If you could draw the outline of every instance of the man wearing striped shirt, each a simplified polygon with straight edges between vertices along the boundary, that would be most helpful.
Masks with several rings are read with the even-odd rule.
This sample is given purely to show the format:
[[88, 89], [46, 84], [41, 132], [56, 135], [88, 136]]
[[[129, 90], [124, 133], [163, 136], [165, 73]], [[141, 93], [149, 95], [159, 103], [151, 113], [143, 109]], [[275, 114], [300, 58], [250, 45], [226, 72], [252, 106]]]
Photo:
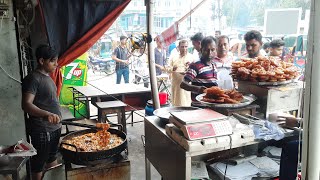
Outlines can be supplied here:
[[189, 67], [180, 86], [181, 88], [192, 92], [192, 101], [195, 101], [195, 97], [200, 94], [204, 93], [204, 90], [209, 87], [216, 86], [217, 86], [216, 72], [213, 61], [217, 53], [216, 50], [216, 40], [213, 36], [209, 36], [204, 38], [201, 42], [201, 52], [202, 56], [199, 61], [192, 63]]

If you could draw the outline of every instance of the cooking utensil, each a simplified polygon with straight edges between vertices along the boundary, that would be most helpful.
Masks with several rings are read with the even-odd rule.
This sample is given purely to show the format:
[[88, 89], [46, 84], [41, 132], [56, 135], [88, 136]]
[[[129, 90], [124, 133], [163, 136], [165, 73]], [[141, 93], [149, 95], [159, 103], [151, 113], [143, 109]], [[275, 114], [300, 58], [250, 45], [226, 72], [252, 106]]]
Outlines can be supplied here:
[[[98, 123], [96, 125], [92, 125], [86, 124], [78, 123], [67, 121], [62, 121], [62, 123], [61, 121], [62, 125], [70, 125], [82, 127], [93, 129], [98, 130], [103, 128], [101, 128], [97, 127]], [[109, 127], [113, 127], [115, 126], [119, 127], [122, 132], [123, 126], [121, 124], [117, 124], [107, 123], [111, 126]]]
[[72, 122], [66, 121], [62, 121], [62, 123], [61, 121], [62, 125], [70, 125], [82, 127], [93, 129], [98, 129], [96, 125], [92, 125], [79, 123]]
[[256, 97], [252, 94], [248, 94], [243, 96], [243, 100], [239, 103], [235, 104], [223, 103], [212, 103], [204, 101], [203, 102], [203, 97], [207, 94], [205, 93], [204, 93], [197, 96], [196, 95], [196, 100], [200, 102], [202, 104], [210, 107], [223, 108], [238, 108], [243, 107], [249, 105], [256, 100]]
[[[119, 154], [126, 149], [127, 149], [127, 141], [126, 134], [123, 132], [119, 130], [111, 128], [107, 130], [112, 134], [115, 134], [122, 138], [123, 140], [122, 144], [111, 149], [92, 152], [84, 152], [79, 150], [76, 146], [71, 144], [65, 143], [65, 141], [70, 139], [74, 137], [80, 136], [89, 133], [94, 133], [98, 131], [95, 129], [90, 129], [92, 128], [84, 130], [83, 130], [71, 133], [67, 135], [62, 139], [62, 143], [60, 145], [60, 151], [63, 156], [64, 160], [78, 165], [85, 165], [90, 164], [90, 162], [97, 160], [107, 159]], [[70, 146], [74, 148], [74, 151], [64, 148], [64, 146]]]
[[159, 117], [160, 119], [161, 120], [167, 123], [169, 122], [169, 118], [171, 115], [170, 113], [174, 112], [189, 111], [200, 109], [201, 108], [193, 107], [175, 106], [177, 107], [166, 107], [157, 109], [153, 112], [154, 114], [155, 115]]
[[233, 117], [234, 117], [240, 121], [240, 122], [244, 124], [249, 124], [247, 125], [251, 124], [256, 125], [262, 127], [264, 126], [264, 120], [258, 118], [250, 115], [244, 114], [233, 113]]

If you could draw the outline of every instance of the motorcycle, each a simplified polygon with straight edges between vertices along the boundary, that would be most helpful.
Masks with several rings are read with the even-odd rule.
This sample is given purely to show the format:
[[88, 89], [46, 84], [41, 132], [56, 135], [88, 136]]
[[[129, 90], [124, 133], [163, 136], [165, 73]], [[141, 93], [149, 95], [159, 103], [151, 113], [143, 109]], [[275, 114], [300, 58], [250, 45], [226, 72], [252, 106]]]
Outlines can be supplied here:
[[115, 68], [116, 64], [115, 61], [110, 58], [105, 58], [89, 56], [88, 66], [90, 70], [91, 68], [94, 74], [97, 72], [102, 73], [106, 73], [104, 74], [110, 75], [114, 73], [115, 72]]

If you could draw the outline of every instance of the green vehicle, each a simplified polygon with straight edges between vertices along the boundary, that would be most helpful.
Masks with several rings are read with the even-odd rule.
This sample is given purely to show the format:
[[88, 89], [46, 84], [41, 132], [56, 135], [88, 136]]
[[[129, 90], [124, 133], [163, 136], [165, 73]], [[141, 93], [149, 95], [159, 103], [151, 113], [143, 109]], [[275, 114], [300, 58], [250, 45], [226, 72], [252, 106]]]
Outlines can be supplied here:
[[305, 56], [306, 55], [307, 45], [307, 35], [289, 35], [284, 37], [285, 47], [289, 48], [290, 51], [292, 55], [294, 55], [299, 52], [303, 55]]
[[292, 35], [284, 37], [285, 46], [284, 51], [284, 56], [286, 61], [294, 63], [295, 65], [303, 70], [305, 66], [306, 61], [307, 43], [307, 35]]

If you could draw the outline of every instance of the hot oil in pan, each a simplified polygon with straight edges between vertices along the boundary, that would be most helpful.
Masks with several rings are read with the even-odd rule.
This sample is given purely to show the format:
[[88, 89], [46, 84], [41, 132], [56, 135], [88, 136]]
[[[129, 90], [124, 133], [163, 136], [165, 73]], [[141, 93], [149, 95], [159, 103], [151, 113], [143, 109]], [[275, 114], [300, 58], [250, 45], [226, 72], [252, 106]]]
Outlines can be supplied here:
[[[112, 149], [113, 148], [118, 146], [123, 143], [123, 139], [115, 134], [111, 134], [108, 130], [110, 126], [109, 124], [103, 123], [97, 123], [97, 125], [98, 131], [94, 133], [88, 133], [81, 135], [73, 137], [70, 139], [64, 141], [64, 143], [75, 145], [80, 151], [87, 152], [93, 152]], [[62, 146], [67, 149], [72, 151], [76, 151], [74, 147], [65, 145]]]

